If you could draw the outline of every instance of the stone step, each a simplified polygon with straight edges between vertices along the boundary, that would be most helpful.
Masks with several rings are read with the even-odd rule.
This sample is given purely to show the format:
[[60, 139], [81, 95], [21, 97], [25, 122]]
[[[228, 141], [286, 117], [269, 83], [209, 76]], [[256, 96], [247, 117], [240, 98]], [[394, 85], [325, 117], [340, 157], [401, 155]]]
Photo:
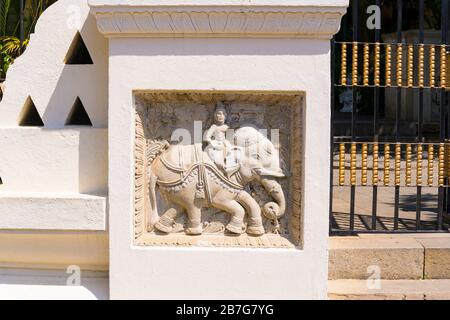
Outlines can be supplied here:
[[408, 279], [412, 280], [425, 279], [450, 279], [450, 234], [417, 234], [413, 235], [362, 235], [355, 237], [330, 237], [329, 268], [329, 280], [351, 279], [364, 280], [370, 277], [377, 276], [386, 280], [399, 280]]
[[363, 280], [335, 280], [329, 281], [328, 295], [330, 300], [450, 300], [450, 280], [382, 280], [378, 282]]

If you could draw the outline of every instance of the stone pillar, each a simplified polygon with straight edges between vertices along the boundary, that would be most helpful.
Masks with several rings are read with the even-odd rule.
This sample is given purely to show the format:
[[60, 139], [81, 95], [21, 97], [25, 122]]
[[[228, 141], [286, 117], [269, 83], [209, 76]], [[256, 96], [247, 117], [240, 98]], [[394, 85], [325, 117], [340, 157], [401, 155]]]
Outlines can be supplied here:
[[[99, 30], [109, 41], [109, 161], [110, 293], [112, 299], [324, 299], [327, 295], [330, 105], [330, 39], [339, 29], [341, 18], [346, 11], [348, 0], [255, 0], [250, 3], [236, 0], [207, 1], [199, 0], [170, 0], [160, 1], [138, 0], [90, 0], [91, 13], [96, 17]], [[231, 139], [227, 148], [249, 151], [253, 140], [264, 141], [264, 150], [278, 150], [281, 156], [268, 164], [259, 154], [249, 153], [252, 158], [237, 157], [238, 169], [221, 166], [193, 145], [179, 146], [166, 144], [174, 130], [181, 128], [195, 136], [194, 121], [202, 121], [204, 132], [210, 127], [218, 136], [225, 124], [247, 139], [245, 145]], [[280, 146], [272, 140], [260, 138], [255, 128], [269, 130], [280, 129]], [[216, 111], [223, 106], [226, 122], [222, 123]], [[187, 149], [195, 152], [187, 159]], [[173, 210], [162, 216], [171, 206]]]

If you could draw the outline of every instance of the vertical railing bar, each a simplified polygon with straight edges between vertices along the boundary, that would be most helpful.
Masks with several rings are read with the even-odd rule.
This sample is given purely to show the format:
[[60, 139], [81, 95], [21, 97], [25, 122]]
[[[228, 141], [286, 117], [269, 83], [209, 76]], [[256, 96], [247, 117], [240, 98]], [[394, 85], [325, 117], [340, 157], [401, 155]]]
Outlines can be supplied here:
[[[400, 137], [400, 128], [401, 106], [401, 98], [402, 88], [398, 86], [397, 90], [396, 111], [395, 137], [395, 141], [398, 142]], [[402, 35], [402, 30], [403, 22], [402, 24], [403, 14], [403, 0], [397, 0], [397, 43], [400, 44], [403, 42]], [[398, 60], [397, 63], [398, 65]]]
[[[374, 124], [373, 122], [374, 128], [374, 137], [373, 142], [378, 143], [379, 141], [379, 125], [378, 120], [379, 122], [380, 98], [380, 87], [375, 85], [374, 90]], [[372, 230], [377, 230], [377, 213], [378, 191], [378, 186], [373, 184], [372, 197]], [[381, 30], [376, 28], [375, 33], [375, 43], [381, 42]], [[381, 0], [376, 0], [374, 4], [381, 8]]]
[[[424, 90], [421, 86], [418, 90], [419, 90], [419, 104], [417, 136], [417, 143], [424, 143], [423, 132], [423, 119], [424, 97]], [[425, 4], [424, 0], [420, 0], [419, 5], [419, 43], [424, 45], [425, 38], [424, 40], [425, 16]], [[421, 230], [421, 222], [422, 200], [422, 186], [418, 185], [416, 191], [416, 230]]]
[[[446, 105], [446, 92], [445, 87], [441, 84], [440, 89], [441, 100], [440, 98], [440, 114], [441, 118], [440, 125], [440, 139], [441, 143], [445, 142], [446, 136], [446, 112], [447, 114]], [[447, 43], [448, 31], [448, 0], [442, 0], [441, 17], [441, 42], [443, 45]], [[439, 206], [438, 212], [437, 225], [437, 230], [442, 230], [443, 218], [443, 214], [445, 203], [445, 188], [440, 185], [439, 190], [438, 206]], [[443, 67], [441, 64], [441, 70]], [[442, 61], [442, 55], [441, 58]]]
[[[396, 112], [395, 135], [395, 141], [397, 144], [400, 140], [400, 122], [401, 118], [402, 88], [398, 87], [396, 90]], [[397, 43], [399, 44], [403, 42], [402, 36], [403, 26], [403, 0], [397, 0]], [[400, 191], [400, 187], [396, 185], [395, 188], [394, 214], [394, 230], [398, 230], [399, 220], [399, 213]], [[397, 60], [397, 66], [399, 63]]]
[[[353, 34], [353, 41], [357, 43], [359, 35], [358, 29], [359, 19], [358, 20], [359, 14], [359, 7], [358, 0], [353, 0], [352, 3]], [[355, 206], [356, 190], [356, 186], [352, 184], [350, 188], [351, 188], [350, 197], [350, 221], [349, 228], [350, 226], [350, 231], [354, 231], [355, 221]], [[355, 86], [352, 86], [352, 93], [353, 97], [352, 106], [351, 125], [351, 129], [352, 141], [355, 141], [356, 135], [355, 129], [356, 119], [356, 101], [357, 99], [356, 94], [356, 90]]]
[[[450, 106], [449, 95], [450, 97], [449, 91], [446, 91], [446, 102], [447, 118], [447, 122], [446, 127], [447, 133], [446, 137], [447, 141], [448, 142], [450, 138]], [[450, 177], [448, 176], [446, 180], [446, 185], [444, 195], [445, 193], [446, 200], [445, 209], [445, 213], [448, 215], [450, 212], [450, 189], [448, 186], [450, 183]], [[447, 49], [449, 48], [448, 46], [450, 43], [450, 34], [449, 30], [450, 26], [449, 27], [450, 20], [449, 22], [450, 16], [450, 8], [447, 7], [447, 14], [445, 18], [446, 22], [446, 30], [447, 35], [445, 44], [447, 45]], [[447, 6], [449, 6], [448, 1], [447, 2]], [[449, 68], [449, 65], [447, 65], [447, 68]], [[449, 79], [446, 80], [449, 81]]]

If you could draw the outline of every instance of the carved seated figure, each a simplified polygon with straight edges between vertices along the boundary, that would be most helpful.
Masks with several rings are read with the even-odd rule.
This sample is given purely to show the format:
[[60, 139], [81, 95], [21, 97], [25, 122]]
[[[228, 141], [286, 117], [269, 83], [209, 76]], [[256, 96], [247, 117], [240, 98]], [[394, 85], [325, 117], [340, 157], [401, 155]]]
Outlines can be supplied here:
[[211, 159], [217, 166], [221, 170], [225, 173], [227, 173], [226, 161], [225, 161], [232, 147], [231, 143], [227, 140], [226, 134], [229, 127], [226, 123], [227, 116], [227, 112], [223, 104], [218, 104], [214, 114], [214, 124], [205, 132], [204, 141], [208, 143], [208, 145], [205, 149], [206, 152]]

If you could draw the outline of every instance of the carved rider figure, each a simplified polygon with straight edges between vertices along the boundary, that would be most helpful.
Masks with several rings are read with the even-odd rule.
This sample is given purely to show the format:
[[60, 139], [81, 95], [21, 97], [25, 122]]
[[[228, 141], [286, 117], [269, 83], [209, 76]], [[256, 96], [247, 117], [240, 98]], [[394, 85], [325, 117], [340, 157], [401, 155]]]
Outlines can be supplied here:
[[206, 132], [204, 136], [204, 141], [208, 143], [208, 145], [205, 150], [209, 156], [219, 168], [226, 173], [226, 165], [225, 161], [226, 157], [232, 146], [230, 142], [226, 138], [226, 134], [229, 127], [226, 123], [227, 116], [227, 112], [225, 107], [223, 103], [219, 103], [215, 111], [214, 116], [214, 123]]

